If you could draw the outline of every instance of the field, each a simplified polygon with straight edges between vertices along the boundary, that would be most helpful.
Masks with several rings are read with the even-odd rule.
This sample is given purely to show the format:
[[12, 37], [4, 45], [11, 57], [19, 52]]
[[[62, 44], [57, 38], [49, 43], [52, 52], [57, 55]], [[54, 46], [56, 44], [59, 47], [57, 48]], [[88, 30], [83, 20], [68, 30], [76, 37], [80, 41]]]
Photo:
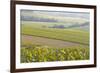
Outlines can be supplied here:
[[41, 46], [37, 45], [33, 46], [35, 45], [31, 45], [29, 49], [29, 47], [22, 47], [21, 52], [21, 58], [22, 56], [21, 61], [22, 63], [37, 62], [42, 62], [57, 61], [63, 61], [78, 60], [85, 60], [89, 59], [89, 49], [87, 48], [81, 47], [77, 46], [79, 47], [74, 47], [60, 48], [50, 48], [46, 46]]
[[[49, 23], [44, 23], [34, 22], [36, 23], [31, 24], [33, 23], [29, 24], [25, 24], [25, 23], [21, 25], [23, 25], [22, 28], [22, 34], [30, 35], [43, 37], [55, 39], [66, 41], [74, 42], [88, 45], [89, 41], [89, 33], [82, 30], [68, 29], [63, 29], [49, 28], [45, 28], [41, 26], [46, 25]], [[52, 25], [54, 24], [56, 23], [52, 23]]]
[[[66, 17], [57, 15], [57, 13], [53, 14], [48, 12], [38, 12], [37, 10], [35, 15], [31, 14], [33, 13], [29, 14], [26, 10], [26, 12], [22, 13], [21, 24], [21, 63], [38, 62], [42, 62], [57, 61], [61, 61], [78, 60], [85, 60], [89, 59], [89, 24], [88, 26], [89, 22], [88, 19], [76, 17]], [[66, 15], [68, 16], [68, 14]]]

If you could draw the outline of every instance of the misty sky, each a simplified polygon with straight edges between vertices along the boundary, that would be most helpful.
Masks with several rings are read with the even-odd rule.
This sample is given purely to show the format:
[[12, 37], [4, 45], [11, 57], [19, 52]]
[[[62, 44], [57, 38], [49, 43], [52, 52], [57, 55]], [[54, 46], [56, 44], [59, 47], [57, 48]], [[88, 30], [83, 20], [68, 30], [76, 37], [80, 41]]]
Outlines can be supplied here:
[[57, 16], [68, 17], [75, 17], [84, 18], [89, 20], [90, 15], [89, 12], [75, 12], [61, 11], [52, 11], [38, 10], [21, 10], [21, 14], [23, 15], [24, 14], [44, 14], [53, 16]]

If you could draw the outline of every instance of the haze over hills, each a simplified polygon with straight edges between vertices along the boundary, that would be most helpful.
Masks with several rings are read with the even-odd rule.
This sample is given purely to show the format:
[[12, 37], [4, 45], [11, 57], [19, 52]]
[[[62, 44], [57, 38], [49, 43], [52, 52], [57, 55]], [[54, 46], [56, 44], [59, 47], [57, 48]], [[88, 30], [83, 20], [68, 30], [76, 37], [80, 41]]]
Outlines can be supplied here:
[[[64, 11], [60, 12], [62, 11], [56, 12], [58, 11], [54, 12], [56, 11], [43, 11], [29, 10], [21, 10], [21, 19], [22, 21], [35, 22], [41, 22], [48, 23], [46, 22], [51, 23], [52, 23], [52, 26], [49, 28], [62, 28], [60, 27], [64, 28], [68, 28], [77, 29], [89, 30], [89, 13], [83, 12], [85, 13], [77, 12], [62, 12]], [[46, 26], [49, 24], [45, 24]]]

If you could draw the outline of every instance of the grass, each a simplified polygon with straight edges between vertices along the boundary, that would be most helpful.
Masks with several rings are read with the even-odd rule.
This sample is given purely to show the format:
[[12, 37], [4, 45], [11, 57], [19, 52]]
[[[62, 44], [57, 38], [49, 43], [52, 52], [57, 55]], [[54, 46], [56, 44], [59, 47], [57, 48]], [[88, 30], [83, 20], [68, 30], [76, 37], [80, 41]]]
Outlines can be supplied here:
[[47, 62], [52, 61], [63, 61], [78, 60], [85, 60], [89, 59], [89, 48], [85, 48], [81, 47], [77, 46], [79, 47], [74, 47], [60, 48], [50, 48], [47, 46], [33, 45], [29, 45], [31, 46], [22, 47], [21, 50], [21, 63], [37, 62], [45, 62], [49, 61]]

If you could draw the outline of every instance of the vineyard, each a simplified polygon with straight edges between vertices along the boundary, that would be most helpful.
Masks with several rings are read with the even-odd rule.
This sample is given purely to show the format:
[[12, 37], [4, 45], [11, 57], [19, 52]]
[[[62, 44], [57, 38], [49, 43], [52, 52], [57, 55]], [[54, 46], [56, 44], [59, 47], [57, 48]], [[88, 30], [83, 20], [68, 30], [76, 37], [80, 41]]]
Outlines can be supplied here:
[[78, 47], [74, 47], [60, 48], [50, 48], [47, 46], [33, 45], [32, 45], [28, 47], [22, 47], [21, 50], [21, 61], [22, 63], [37, 62], [45, 62], [49, 61], [47, 62], [52, 61], [64, 61], [67, 60], [65, 61], [76, 60], [85, 60], [89, 59], [89, 48], [82, 48], [81, 46], [81, 49], [78, 45]]
[[45, 11], [37, 10], [39, 11], [31, 10], [21, 10], [21, 18], [20, 16], [21, 24], [21, 28], [20, 26], [21, 32], [21, 51], [21, 63], [39, 62], [43, 62], [58, 61], [63, 61], [80, 60], [88, 60], [90, 58], [89, 55], [90, 52], [88, 51], [90, 50], [89, 47], [90, 44], [89, 43], [90, 40], [89, 35], [90, 34], [89, 31], [90, 30], [89, 25], [90, 25], [89, 18], [89, 13], [73, 12], [66, 12], [60, 11], [62, 12], [50, 11]]

